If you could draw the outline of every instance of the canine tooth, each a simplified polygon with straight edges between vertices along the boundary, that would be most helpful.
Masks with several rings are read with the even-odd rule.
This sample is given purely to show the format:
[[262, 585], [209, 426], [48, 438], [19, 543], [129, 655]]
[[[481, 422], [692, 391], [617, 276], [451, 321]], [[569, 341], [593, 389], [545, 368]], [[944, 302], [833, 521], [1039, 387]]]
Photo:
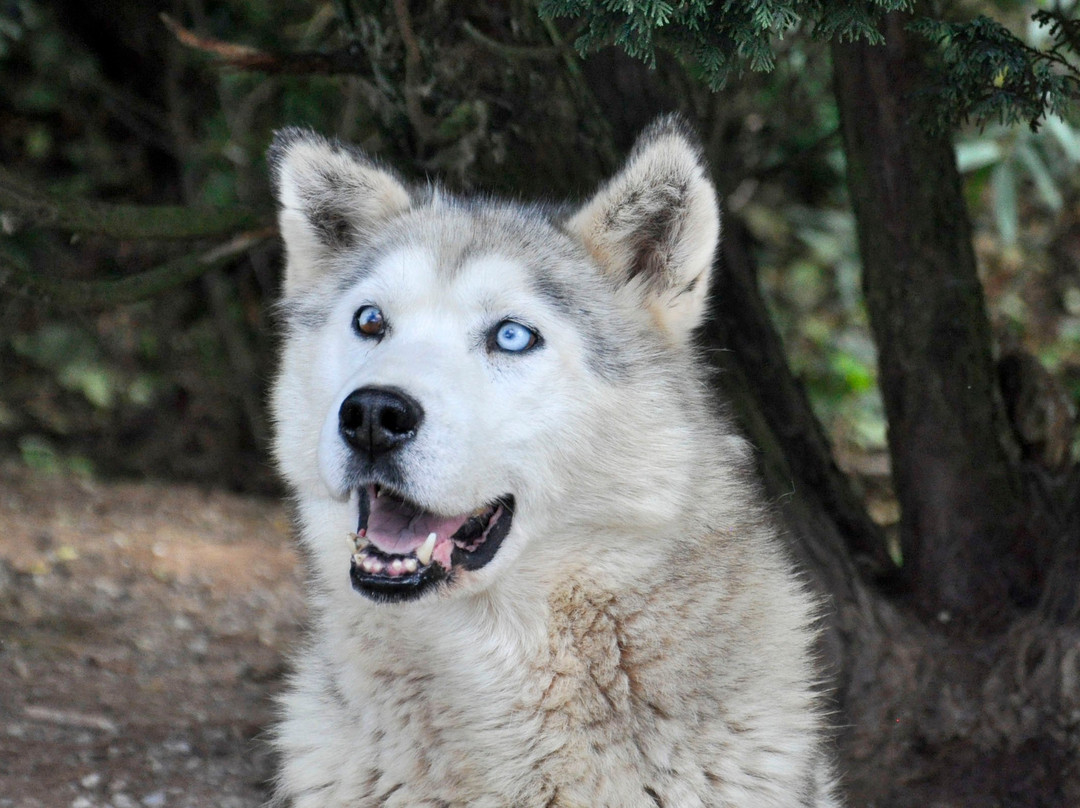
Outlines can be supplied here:
[[418, 568], [418, 560], [414, 558], [410, 557], [403, 560], [403, 565], [406, 571], [410, 573], [416, 572]]
[[426, 565], [430, 563], [437, 539], [437, 532], [431, 532], [425, 541], [416, 552], [416, 556], [420, 563]]

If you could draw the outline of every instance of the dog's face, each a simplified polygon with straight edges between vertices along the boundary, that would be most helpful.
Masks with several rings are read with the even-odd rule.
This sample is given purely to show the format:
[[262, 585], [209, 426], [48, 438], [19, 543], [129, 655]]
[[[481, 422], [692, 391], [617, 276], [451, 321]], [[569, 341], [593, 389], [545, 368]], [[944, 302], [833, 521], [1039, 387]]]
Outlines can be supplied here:
[[[719, 226], [714, 193], [686, 136], [668, 121], [647, 134], [622, 172], [572, 217], [491, 202], [465, 203], [433, 192], [411, 193], [391, 174], [357, 153], [312, 134], [291, 129], [279, 135], [271, 152], [287, 256], [284, 308], [288, 322], [282, 370], [274, 392], [277, 458], [304, 511], [305, 538], [327, 564], [348, 567], [353, 589], [377, 601], [413, 600], [434, 591], [452, 594], [483, 588], [544, 536], [597, 510], [597, 501], [619, 502], [620, 494], [588, 489], [589, 471], [608, 463], [632, 464], [609, 447], [649, 446], [620, 394], [670, 350], [681, 349], [700, 317]], [[604, 439], [631, 428], [638, 439]]]

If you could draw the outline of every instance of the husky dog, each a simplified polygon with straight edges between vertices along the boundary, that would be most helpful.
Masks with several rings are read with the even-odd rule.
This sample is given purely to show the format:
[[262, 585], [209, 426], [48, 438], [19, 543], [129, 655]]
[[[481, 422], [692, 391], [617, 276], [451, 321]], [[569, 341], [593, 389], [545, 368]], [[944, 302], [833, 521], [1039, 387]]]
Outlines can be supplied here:
[[282, 760], [276, 799], [295, 808], [466, 808], [826, 808], [837, 804], [813, 680], [814, 602], [791, 571], [753, 475], [749, 446], [714, 407], [694, 355], [692, 336], [703, 315], [719, 228], [718, 201], [696, 142], [679, 120], [665, 117], [646, 130], [621, 170], [579, 209], [559, 209], [453, 196], [436, 187], [412, 188], [360, 151], [300, 129], [280, 131], [270, 151], [286, 254], [283, 358], [273, 394], [276, 460], [292, 491], [309, 564], [313, 632], [299, 656], [274, 742]]

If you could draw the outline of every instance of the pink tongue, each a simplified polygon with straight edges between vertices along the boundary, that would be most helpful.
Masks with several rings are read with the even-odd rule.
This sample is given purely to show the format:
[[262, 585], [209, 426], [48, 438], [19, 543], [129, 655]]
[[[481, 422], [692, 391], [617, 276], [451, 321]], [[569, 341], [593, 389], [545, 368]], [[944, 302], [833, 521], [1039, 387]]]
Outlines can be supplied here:
[[366, 538], [384, 553], [395, 555], [406, 555], [418, 549], [432, 532], [437, 534], [437, 543], [447, 539], [462, 526], [468, 516], [445, 518], [414, 509], [387, 496], [371, 497]]

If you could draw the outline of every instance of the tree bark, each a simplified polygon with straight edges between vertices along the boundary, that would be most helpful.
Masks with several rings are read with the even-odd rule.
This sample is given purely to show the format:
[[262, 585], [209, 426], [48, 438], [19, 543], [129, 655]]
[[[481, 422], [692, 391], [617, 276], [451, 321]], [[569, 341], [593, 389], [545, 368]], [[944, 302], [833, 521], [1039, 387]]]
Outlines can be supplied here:
[[929, 46], [906, 29], [909, 16], [891, 13], [882, 24], [887, 44], [875, 47], [859, 41], [832, 44], [835, 90], [848, 169], [848, 186], [856, 218], [866, 303], [879, 354], [879, 379], [889, 425], [888, 435], [895, 487], [902, 511], [901, 544], [904, 556], [904, 574], [922, 609], [952, 617], [1002, 615], [1004, 605], [1030, 594], [1033, 571], [1024, 563], [1024, 494], [991, 354], [991, 333], [972, 246], [970, 225], [949, 136], [928, 132], [920, 110], [919, 90], [930, 86]]
[[756, 265], [751, 252], [750, 235], [741, 221], [728, 217], [725, 224], [712, 298], [712, 315], [702, 335], [712, 350], [709, 354], [710, 363], [719, 371], [719, 382], [755, 445], [762, 449], [762, 469], [772, 496], [793, 495], [814, 499], [834, 523], [848, 551], [862, 569], [877, 576], [893, 574], [894, 569], [885, 550], [884, 536], [868, 515], [860, 495], [835, 462], [828, 437], [812, 409], [804, 388], [790, 369], [781, 339], [773, 325], [758, 286]]

